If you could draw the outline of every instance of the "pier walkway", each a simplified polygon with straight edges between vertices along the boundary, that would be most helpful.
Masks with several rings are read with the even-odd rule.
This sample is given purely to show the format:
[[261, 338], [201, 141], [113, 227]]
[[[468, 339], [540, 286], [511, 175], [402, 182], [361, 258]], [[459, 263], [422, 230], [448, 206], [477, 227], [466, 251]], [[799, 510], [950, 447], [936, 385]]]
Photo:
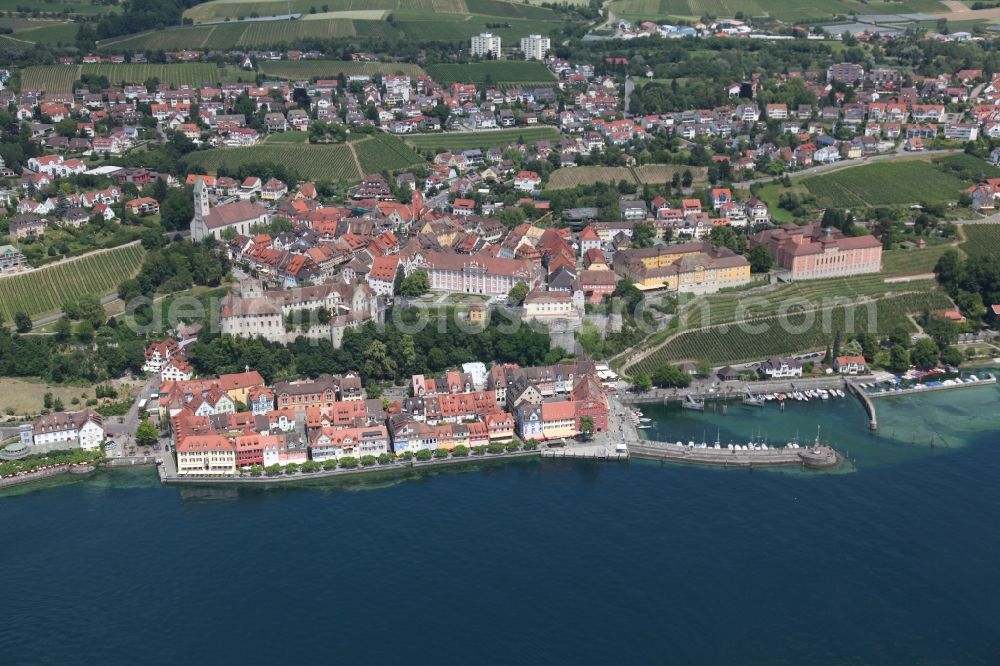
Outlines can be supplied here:
[[833, 448], [825, 445], [803, 446], [799, 448], [785, 447], [775, 448], [738, 450], [722, 447], [718, 449], [709, 447], [700, 448], [672, 443], [645, 440], [629, 444], [629, 454], [633, 457], [638, 458], [695, 464], [730, 467], [762, 467], [798, 465], [816, 469], [827, 469], [835, 467], [841, 462], [841, 458]]

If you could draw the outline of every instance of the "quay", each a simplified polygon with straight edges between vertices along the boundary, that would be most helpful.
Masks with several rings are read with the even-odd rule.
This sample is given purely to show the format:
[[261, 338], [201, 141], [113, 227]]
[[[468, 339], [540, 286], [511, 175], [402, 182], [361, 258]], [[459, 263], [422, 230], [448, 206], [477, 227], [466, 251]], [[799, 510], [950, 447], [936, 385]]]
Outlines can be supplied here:
[[91, 465], [85, 465], [61, 464], [33, 471], [0, 478], [0, 489], [16, 486], [66, 474], [86, 474], [94, 471], [95, 467]]
[[831, 447], [826, 445], [814, 445], [797, 448], [787, 447], [739, 450], [726, 448], [695, 447], [647, 440], [629, 445], [629, 453], [634, 458], [726, 467], [765, 467], [799, 465], [813, 469], [831, 469], [837, 467], [841, 461], [839, 454]]
[[874, 404], [870, 398], [862, 388], [856, 382], [847, 382], [846, 387], [848, 391], [856, 396], [861, 402], [867, 414], [869, 423], [869, 429], [874, 431], [878, 429], [877, 417]]
[[396, 461], [389, 463], [345, 469], [323, 470], [312, 472], [300, 472], [290, 475], [263, 476], [255, 477], [248, 475], [225, 476], [219, 475], [179, 475], [167, 469], [167, 461], [173, 457], [168, 454], [164, 459], [165, 464], [158, 465], [157, 469], [161, 483], [167, 484], [188, 484], [205, 485], [228, 484], [279, 484], [321, 479], [348, 477], [379, 472], [384, 473], [396, 473], [480, 463], [482, 462], [524, 458], [538, 458], [542, 452], [538, 449], [493, 454], [473, 455], [423, 461]]
[[541, 450], [541, 458], [553, 459], [594, 460], [605, 462], [613, 462], [628, 461], [630, 455], [628, 451], [623, 451], [599, 445], [595, 446], [575, 445], [564, 448], [548, 449]]
[[703, 403], [707, 401], [733, 401], [742, 402], [748, 394], [804, 392], [808, 390], [842, 388], [847, 383], [843, 375], [797, 378], [793, 380], [779, 380], [755, 381], [749, 384], [744, 381], [719, 382], [714, 388], [706, 384], [690, 389], [654, 389], [640, 393], [621, 392], [617, 397], [623, 404], [648, 404], [655, 403], [667, 405], [671, 402], [681, 402], [682, 405]]
[[963, 381], [962, 383], [929, 385], [925, 384], [919, 384], [907, 388], [879, 390], [880, 391], [861, 391], [866, 398], [876, 398], [920, 394], [938, 391], [978, 387], [990, 385], [995, 385], [997, 382], [997, 378], [991, 375], [989, 377], [978, 379], [975, 381]]

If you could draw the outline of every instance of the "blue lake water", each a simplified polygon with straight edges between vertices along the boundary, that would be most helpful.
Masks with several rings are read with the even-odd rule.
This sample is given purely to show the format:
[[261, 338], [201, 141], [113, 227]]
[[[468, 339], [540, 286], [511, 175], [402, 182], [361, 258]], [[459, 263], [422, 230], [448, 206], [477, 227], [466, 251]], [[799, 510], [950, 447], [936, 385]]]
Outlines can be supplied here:
[[863, 411], [854, 399], [759, 409], [731, 406], [726, 415], [651, 408], [657, 439], [744, 440], [758, 433], [773, 442], [814, 437], [816, 428], [853, 461], [839, 473], [725, 470], [637, 462], [626, 464], [526, 461], [406, 478], [378, 478], [273, 489], [161, 487], [150, 470], [100, 473], [82, 480], [61, 481], [0, 496], [0, 664], [334, 663], [817, 664], [999, 664], [1000, 649], [1000, 534], [994, 514], [1000, 500], [1000, 389], [991, 387], [879, 401], [880, 437], [868, 434]]

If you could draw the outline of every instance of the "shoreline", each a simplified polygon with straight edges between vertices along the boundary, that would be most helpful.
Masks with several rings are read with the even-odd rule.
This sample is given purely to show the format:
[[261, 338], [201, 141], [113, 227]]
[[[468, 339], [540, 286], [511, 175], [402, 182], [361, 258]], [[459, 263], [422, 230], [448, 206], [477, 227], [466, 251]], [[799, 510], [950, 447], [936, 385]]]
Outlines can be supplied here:
[[406, 463], [393, 463], [352, 468], [340, 468], [333, 470], [322, 470], [308, 473], [300, 471], [292, 475], [281, 474], [274, 476], [214, 476], [208, 477], [168, 475], [163, 472], [163, 465], [157, 465], [157, 471], [163, 485], [221, 485], [244, 484], [249, 485], [294, 483], [318, 479], [329, 479], [341, 477], [350, 477], [378, 472], [387, 473], [394, 473], [441, 468], [485, 461], [497, 461], [541, 457], [541, 448], [529, 451], [506, 452], [499, 454], [469, 455], [460, 457], [423, 461], [410, 461]]

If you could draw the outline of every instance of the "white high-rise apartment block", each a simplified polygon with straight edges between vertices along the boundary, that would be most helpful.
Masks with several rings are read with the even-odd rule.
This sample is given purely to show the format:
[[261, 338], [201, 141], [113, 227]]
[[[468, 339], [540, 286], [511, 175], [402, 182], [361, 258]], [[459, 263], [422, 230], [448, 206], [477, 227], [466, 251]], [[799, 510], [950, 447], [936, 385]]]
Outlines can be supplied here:
[[484, 56], [491, 54], [495, 57], [499, 58], [501, 51], [501, 38], [491, 33], [482, 33], [471, 38], [471, 52], [473, 56]]
[[526, 59], [544, 60], [546, 54], [551, 48], [550, 38], [536, 34], [520, 39], [521, 50]]

